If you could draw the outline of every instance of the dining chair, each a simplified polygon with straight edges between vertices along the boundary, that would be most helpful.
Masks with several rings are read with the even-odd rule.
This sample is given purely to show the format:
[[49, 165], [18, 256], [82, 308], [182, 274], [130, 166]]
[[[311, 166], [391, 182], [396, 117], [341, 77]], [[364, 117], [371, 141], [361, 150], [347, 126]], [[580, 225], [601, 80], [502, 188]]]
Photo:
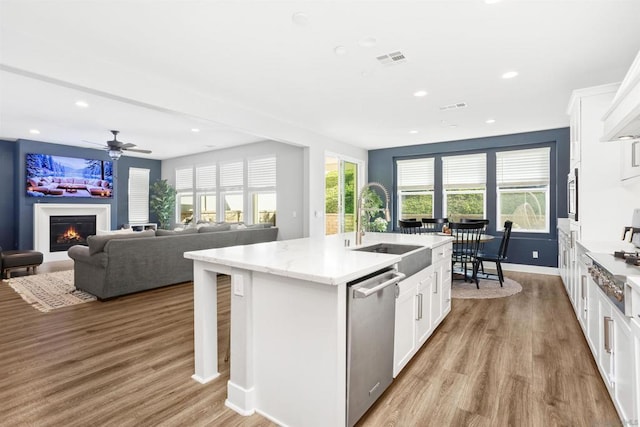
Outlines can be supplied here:
[[486, 275], [484, 268], [483, 261], [495, 262], [498, 278], [501, 287], [503, 287], [504, 277], [502, 269], [501, 262], [507, 260], [507, 253], [512, 227], [512, 221], [505, 221], [504, 226], [504, 233], [497, 253], [487, 253], [479, 252], [477, 255], [477, 259], [479, 263], [479, 268], [481, 269], [482, 273]]
[[399, 220], [398, 222], [401, 233], [406, 234], [421, 234], [422, 221], [414, 220]]
[[442, 232], [444, 225], [448, 223], [448, 218], [421, 218], [422, 226], [422, 231], [427, 233]]
[[453, 238], [452, 267], [452, 275], [453, 273], [455, 264], [460, 264], [465, 282], [468, 280], [468, 267], [471, 266], [472, 273], [470, 280], [475, 282], [479, 290], [479, 283], [477, 275], [479, 264], [477, 257], [480, 241], [480, 237], [485, 224], [478, 222], [469, 222], [467, 223], [449, 223], [449, 227]]

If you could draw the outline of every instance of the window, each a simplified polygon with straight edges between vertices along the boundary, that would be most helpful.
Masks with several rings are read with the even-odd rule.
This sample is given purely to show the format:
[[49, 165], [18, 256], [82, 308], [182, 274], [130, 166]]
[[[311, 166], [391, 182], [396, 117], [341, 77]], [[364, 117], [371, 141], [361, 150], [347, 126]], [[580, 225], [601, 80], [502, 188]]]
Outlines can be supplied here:
[[149, 222], [149, 169], [129, 168], [128, 193], [128, 221], [132, 224], [144, 224]]
[[197, 218], [204, 221], [215, 222], [217, 221], [217, 208], [216, 185], [217, 181], [216, 174], [216, 165], [197, 166], [195, 170], [196, 193], [198, 202], [196, 211], [197, 213]]
[[444, 214], [452, 222], [458, 221], [462, 218], [474, 218], [481, 219], [485, 218], [486, 194], [486, 153], [464, 155], [443, 157], [443, 200]]
[[423, 159], [401, 160], [397, 161], [398, 219], [416, 218], [418, 221], [422, 218], [433, 218], [434, 178], [434, 158], [421, 158]]
[[337, 155], [327, 155], [325, 158], [325, 234], [327, 235], [355, 231], [355, 216], [358, 193], [358, 188], [359, 173], [361, 169], [361, 164], [353, 161], [346, 160]]
[[176, 177], [175, 186], [177, 193], [176, 197], [177, 213], [177, 222], [182, 223], [189, 223], [193, 220], [194, 210], [193, 181], [193, 167], [180, 169], [176, 169]]
[[224, 222], [244, 222], [244, 161], [236, 161], [234, 162], [221, 163], [220, 168], [220, 187], [222, 193], [221, 197], [224, 204]]
[[531, 149], [496, 152], [496, 171], [497, 193], [498, 226], [500, 230], [506, 220], [511, 220], [513, 224], [513, 230], [528, 232], [549, 232], [550, 164], [550, 147]]
[[248, 160], [248, 190], [251, 196], [251, 203], [252, 221], [254, 224], [263, 223], [270, 223], [275, 225], [276, 217], [276, 157], [266, 157]]

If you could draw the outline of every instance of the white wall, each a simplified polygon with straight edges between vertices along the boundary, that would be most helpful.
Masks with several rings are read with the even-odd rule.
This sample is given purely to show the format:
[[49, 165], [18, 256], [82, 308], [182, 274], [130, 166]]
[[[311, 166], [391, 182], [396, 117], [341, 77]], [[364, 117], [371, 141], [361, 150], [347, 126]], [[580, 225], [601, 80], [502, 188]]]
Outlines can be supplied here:
[[237, 160], [258, 156], [275, 154], [277, 161], [277, 217], [276, 222], [279, 229], [279, 240], [299, 238], [304, 236], [304, 221], [307, 216], [307, 208], [304, 203], [305, 183], [304, 148], [272, 141], [265, 141], [231, 148], [212, 151], [162, 161], [161, 176], [174, 186], [175, 182], [175, 169], [184, 167], [211, 164], [218, 161]]

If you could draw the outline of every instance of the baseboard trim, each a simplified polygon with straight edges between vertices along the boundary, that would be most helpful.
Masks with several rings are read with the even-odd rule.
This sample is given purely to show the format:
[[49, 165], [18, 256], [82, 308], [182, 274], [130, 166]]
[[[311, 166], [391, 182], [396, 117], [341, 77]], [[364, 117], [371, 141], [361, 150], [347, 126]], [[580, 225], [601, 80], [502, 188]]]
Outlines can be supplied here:
[[531, 265], [519, 264], [501, 263], [502, 267], [504, 271], [508, 271], [539, 274], [560, 276], [559, 271], [556, 267], [537, 266]]

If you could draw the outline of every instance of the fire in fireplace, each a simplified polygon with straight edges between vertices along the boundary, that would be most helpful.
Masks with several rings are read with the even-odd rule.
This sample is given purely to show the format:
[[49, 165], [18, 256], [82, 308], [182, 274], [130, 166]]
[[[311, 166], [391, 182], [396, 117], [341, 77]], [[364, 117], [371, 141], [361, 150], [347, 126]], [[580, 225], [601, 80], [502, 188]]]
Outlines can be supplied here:
[[50, 216], [50, 252], [55, 252], [66, 251], [70, 247], [74, 245], [87, 245], [86, 240], [88, 236], [96, 234], [96, 215], [66, 216]]

